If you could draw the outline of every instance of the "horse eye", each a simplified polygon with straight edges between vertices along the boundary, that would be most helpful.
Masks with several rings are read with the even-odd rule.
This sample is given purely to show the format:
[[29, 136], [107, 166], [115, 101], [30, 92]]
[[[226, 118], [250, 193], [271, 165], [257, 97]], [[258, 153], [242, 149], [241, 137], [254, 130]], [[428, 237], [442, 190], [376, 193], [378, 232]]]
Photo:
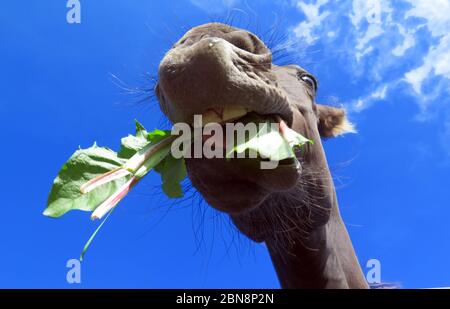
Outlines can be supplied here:
[[304, 82], [309, 85], [314, 92], [317, 90], [317, 83], [315, 79], [315, 78], [310, 75], [306, 74], [302, 74], [301, 76], [300, 74], [300, 79]]

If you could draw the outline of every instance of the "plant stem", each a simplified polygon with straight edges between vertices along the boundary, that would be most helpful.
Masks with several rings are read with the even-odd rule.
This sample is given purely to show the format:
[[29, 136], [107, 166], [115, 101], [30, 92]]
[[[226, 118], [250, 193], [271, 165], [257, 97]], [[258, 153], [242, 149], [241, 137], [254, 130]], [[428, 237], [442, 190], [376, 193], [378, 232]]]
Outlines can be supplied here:
[[117, 168], [117, 169], [111, 171], [107, 173], [101, 175], [91, 180], [84, 184], [80, 187], [81, 194], [85, 194], [104, 184], [121, 178], [126, 176], [130, 174], [130, 172], [125, 169], [121, 168]]
[[125, 169], [134, 174], [135, 174], [138, 169], [154, 154], [159, 150], [168, 145], [172, 143], [178, 136], [170, 136], [159, 142], [155, 144], [150, 144], [145, 147], [139, 151], [131, 158], [128, 161], [124, 166]]
[[130, 190], [138, 181], [137, 177], [132, 177], [130, 180], [123, 185], [112, 195], [108, 198], [99, 206], [98, 206], [92, 214], [91, 217], [92, 220], [100, 219], [107, 213], [111, 210], [127, 195]]

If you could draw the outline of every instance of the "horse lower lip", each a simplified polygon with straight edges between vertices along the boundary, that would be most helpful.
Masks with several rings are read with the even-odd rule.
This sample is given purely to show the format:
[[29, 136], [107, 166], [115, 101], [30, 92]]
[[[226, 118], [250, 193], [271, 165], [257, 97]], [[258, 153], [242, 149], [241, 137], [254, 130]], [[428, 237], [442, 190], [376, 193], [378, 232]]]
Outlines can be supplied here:
[[302, 166], [300, 162], [298, 161], [288, 164], [279, 164], [279, 167], [284, 168], [294, 169], [295, 168], [298, 172], [299, 173], [303, 172], [302, 171]]
[[252, 159], [250, 158], [236, 158], [231, 159], [219, 158], [195, 158], [186, 159], [186, 165], [191, 176], [196, 179], [203, 186], [220, 186], [226, 182], [233, 181], [248, 181], [257, 185], [261, 188], [270, 192], [275, 191], [283, 191], [292, 188], [297, 182], [301, 174], [295, 164], [295, 160], [290, 161], [288, 160], [280, 161], [278, 165], [273, 169], [260, 168], [263, 159], [259, 158]]

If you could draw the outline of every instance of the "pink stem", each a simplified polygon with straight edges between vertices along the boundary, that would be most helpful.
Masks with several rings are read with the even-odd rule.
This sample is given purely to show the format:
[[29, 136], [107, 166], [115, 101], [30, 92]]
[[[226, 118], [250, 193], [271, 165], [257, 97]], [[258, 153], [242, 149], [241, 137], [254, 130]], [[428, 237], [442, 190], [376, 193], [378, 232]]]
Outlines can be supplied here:
[[122, 168], [118, 168], [120, 169], [113, 170], [104, 174], [101, 175], [91, 180], [84, 184], [80, 187], [80, 191], [84, 194], [85, 194], [89, 192], [102, 185], [121, 178], [130, 174], [128, 171]]
[[99, 206], [98, 206], [92, 214], [91, 217], [92, 220], [100, 219], [107, 213], [115, 207], [128, 193], [131, 189], [137, 182], [138, 179], [136, 177], [132, 177], [130, 180], [123, 185], [112, 195], [108, 198]]

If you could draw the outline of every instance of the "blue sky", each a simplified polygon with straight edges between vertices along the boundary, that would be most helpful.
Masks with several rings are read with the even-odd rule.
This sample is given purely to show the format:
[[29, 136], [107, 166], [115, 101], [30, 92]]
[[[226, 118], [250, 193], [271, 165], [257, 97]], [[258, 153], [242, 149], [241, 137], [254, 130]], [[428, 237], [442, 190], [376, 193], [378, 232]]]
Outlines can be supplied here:
[[381, 261], [383, 281], [400, 283], [403, 287], [433, 287], [450, 285], [450, 270], [446, 264], [450, 254], [449, 208], [450, 136], [450, 0], [444, 0], [263, 1], [215, 0], [170, 1], [118, 0], [81, 1], [81, 25], [66, 23], [66, 1], [2, 1], [0, 12], [1, 66], [0, 103], [2, 150], [0, 238], [2, 245], [0, 257], [0, 287], [59, 287], [66, 288], [109, 287], [185, 287], [200, 288], [249, 287], [279, 287], [264, 246], [251, 243], [230, 227], [226, 217], [191, 199], [173, 206], [158, 190], [158, 177], [152, 174], [122, 202], [91, 247], [82, 266], [82, 284], [70, 286], [66, 281], [66, 261], [79, 255], [81, 248], [97, 224], [90, 221], [87, 213], [73, 212], [55, 221], [41, 215], [53, 179], [63, 163], [79, 145], [86, 147], [95, 142], [117, 149], [120, 138], [133, 130], [133, 121], [136, 117], [150, 129], [160, 126], [162, 116], [155, 102], [136, 103], [139, 98], [121, 89], [115, 75], [128, 87], [144, 88], [151, 85], [146, 75], [155, 75], [158, 62], [173, 42], [192, 26], [231, 16], [234, 24], [262, 34], [277, 23], [277, 36], [286, 38], [271, 47], [284, 49], [289, 56], [278, 63], [296, 62], [316, 75], [320, 82], [318, 102], [346, 106], [360, 133], [326, 141], [325, 147], [336, 184], [340, 207], [363, 268], [367, 260], [375, 258]]

